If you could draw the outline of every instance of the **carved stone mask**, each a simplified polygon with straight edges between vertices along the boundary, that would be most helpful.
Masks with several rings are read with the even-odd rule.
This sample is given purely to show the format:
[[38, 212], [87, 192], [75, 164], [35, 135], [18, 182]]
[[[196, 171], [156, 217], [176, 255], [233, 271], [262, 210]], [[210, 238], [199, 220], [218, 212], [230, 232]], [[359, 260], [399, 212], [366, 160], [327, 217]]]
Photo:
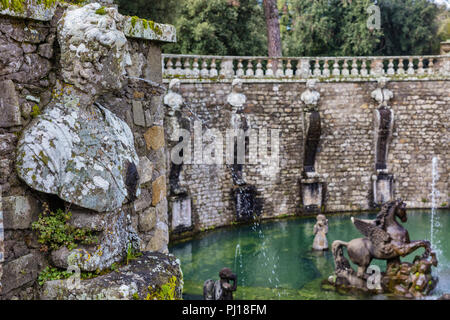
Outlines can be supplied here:
[[61, 63], [64, 81], [93, 96], [99, 95], [108, 91], [120, 89], [124, 85], [125, 67], [132, 64], [127, 48], [127, 40], [124, 33], [119, 29], [122, 19], [116, 8], [103, 8], [97, 3], [93, 3], [80, 8], [73, 6], [68, 9], [59, 22], [58, 27], [58, 39], [61, 49]]

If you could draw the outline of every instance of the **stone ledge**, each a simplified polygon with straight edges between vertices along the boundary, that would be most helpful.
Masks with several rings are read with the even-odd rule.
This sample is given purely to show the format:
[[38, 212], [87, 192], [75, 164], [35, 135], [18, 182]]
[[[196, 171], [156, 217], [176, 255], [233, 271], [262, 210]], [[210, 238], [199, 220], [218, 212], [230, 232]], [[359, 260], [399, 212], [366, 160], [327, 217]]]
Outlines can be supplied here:
[[[137, 17], [123, 16], [123, 30], [126, 37], [165, 42], [176, 42], [176, 28], [171, 25], [158, 23], [148, 20], [142, 19]], [[7, 5], [11, 7], [3, 8], [0, 3], [0, 16], [3, 15], [17, 18], [30, 19], [40, 21], [51, 21], [55, 13], [57, 6], [61, 4], [67, 6], [67, 4], [57, 0], [17, 0], [18, 5], [13, 6], [9, 4]]]
[[123, 29], [126, 36], [132, 38], [138, 38], [142, 39], [159, 41], [164, 42], [176, 42], [176, 30], [174, 26], [166, 24], [162, 24], [147, 20], [136, 17], [126, 17], [124, 23]]
[[18, 5], [14, 6], [10, 4], [8, 8], [4, 8], [0, 3], [0, 15], [5, 15], [20, 18], [30, 19], [34, 20], [43, 21], [49, 21], [53, 18], [56, 8], [59, 2], [55, 0], [17, 0]]
[[139, 299], [144, 300], [150, 292], [150, 295], [159, 287], [169, 282], [173, 275], [176, 279], [175, 298], [181, 299], [182, 295], [183, 280], [179, 262], [173, 255], [168, 255], [152, 252], [146, 252], [142, 256], [116, 271], [109, 273], [109, 274], [86, 280], [81, 280], [78, 288], [69, 289], [72, 279], [47, 281], [43, 286], [40, 293], [40, 299], [47, 300], [128, 300]]

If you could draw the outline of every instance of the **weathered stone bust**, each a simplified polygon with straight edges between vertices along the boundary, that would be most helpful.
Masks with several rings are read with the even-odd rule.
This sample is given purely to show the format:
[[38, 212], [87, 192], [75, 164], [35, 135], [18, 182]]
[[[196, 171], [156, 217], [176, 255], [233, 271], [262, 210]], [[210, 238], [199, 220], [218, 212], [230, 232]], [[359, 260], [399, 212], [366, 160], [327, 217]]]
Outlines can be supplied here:
[[306, 85], [307, 89], [302, 93], [301, 98], [301, 99], [305, 105], [305, 109], [304, 107], [305, 112], [308, 112], [317, 110], [318, 103], [320, 99], [320, 93], [315, 90], [316, 80], [314, 79], [311, 79], [307, 80]]
[[371, 93], [371, 97], [376, 100], [379, 104], [379, 105], [383, 107], [387, 107], [390, 99], [392, 99], [394, 95], [393, 92], [388, 89], [385, 88], [388, 80], [387, 78], [382, 77], [377, 80], [378, 84], [378, 88]]
[[180, 110], [180, 109], [184, 102], [182, 97], [179, 93], [180, 89], [180, 80], [178, 79], [172, 79], [169, 84], [169, 88], [168, 92], [164, 97], [164, 104], [169, 107], [168, 113], [169, 115], [173, 115], [176, 110]]
[[231, 93], [227, 96], [227, 102], [232, 106], [238, 108], [242, 108], [246, 102], [246, 97], [242, 92], [242, 80], [240, 79], [234, 79], [231, 85], [232, 89]]
[[128, 125], [107, 109], [94, 102], [99, 95], [109, 91], [120, 89], [124, 83], [125, 67], [129, 62], [125, 34], [117, 28], [120, 22], [117, 9], [105, 7], [101, 14], [97, 13], [101, 6], [95, 3], [79, 8], [71, 5], [58, 23], [58, 39], [61, 49], [62, 83], [58, 83], [52, 101], [24, 132], [18, 145], [17, 160], [17, 170], [20, 177], [31, 187], [42, 192], [58, 195], [61, 199], [87, 209], [103, 212], [119, 209], [127, 199], [132, 199], [139, 194], [139, 184], [132, 186], [126, 184], [126, 177], [138, 164], [138, 158], [134, 145], [133, 135]]

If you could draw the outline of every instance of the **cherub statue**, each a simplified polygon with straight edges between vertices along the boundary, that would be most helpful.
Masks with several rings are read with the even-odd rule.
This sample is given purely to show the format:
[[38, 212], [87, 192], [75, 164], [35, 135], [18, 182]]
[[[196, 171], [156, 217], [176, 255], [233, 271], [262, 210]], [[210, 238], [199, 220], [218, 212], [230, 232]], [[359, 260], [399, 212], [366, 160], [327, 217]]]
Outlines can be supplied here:
[[[206, 280], [204, 284], [203, 291], [203, 295], [205, 300], [233, 300], [233, 293], [237, 288], [237, 276], [228, 268], [223, 268], [219, 273], [220, 280], [215, 281], [211, 280]], [[233, 284], [230, 284], [230, 281], [233, 281]]]
[[317, 221], [315, 225], [314, 226], [314, 231], [315, 237], [313, 243], [313, 249], [319, 251], [328, 250], [328, 243], [326, 235], [327, 235], [328, 231], [328, 221], [325, 216], [326, 215], [320, 214], [316, 217]]

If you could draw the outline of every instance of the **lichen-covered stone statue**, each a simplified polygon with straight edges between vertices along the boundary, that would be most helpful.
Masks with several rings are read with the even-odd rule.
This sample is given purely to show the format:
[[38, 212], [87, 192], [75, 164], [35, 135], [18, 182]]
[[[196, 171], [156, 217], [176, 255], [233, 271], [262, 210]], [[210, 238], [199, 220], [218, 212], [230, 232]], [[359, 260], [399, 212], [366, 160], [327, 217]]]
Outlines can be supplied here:
[[321, 214], [317, 215], [317, 221], [315, 225], [314, 226], [314, 233], [315, 235], [313, 243], [313, 249], [319, 251], [328, 250], [328, 243], [326, 235], [327, 235], [328, 231], [328, 219], [326, 219], [325, 215]]
[[99, 234], [99, 244], [94, 248], [81, 247], [71, 252], [64, 247], [51, 253], [53, 264], [64, 269], [69, 264], [79, 265], [82, 270], [90, 271], [107, 268], [113, 263], [121, 260], [126, 253], [129, 243], [137, 239], [136, 233], [129, 228], [130, 220], [122, 210], [123, 204], [134, 200], [139, 194], [139, 177], [136, 169], [139, 160], [134, 145], [134, 137], [128, 125], [107, 109], [95, 102], [99, 95], [123, 88], [125, 78], [125, 67], [130, 63], [126, 37], [119, 27], [121, 23], [120, 16], [115, 8], [103, 8], [101, 14], [97, 14], [102, 5], [93, 3], [82, 7], [70, 6], [63, 15], [58, 24], [57, 35], [61, 50], [62, 81], [58, 82], [52, 100], [42, 113], [29, 126], [24, 132], [18, 144], [17, 155], [17, 170], [19, 177], [33, 189], [58, 196], [65, 201], [86, 210], [78, 210], [77, 217], [90, 226], [93, 216], [101, 213], [104, 224], [96, 227]]
[[306, 85], [307, 89], [302, 93], [300, 97], [304, 104], [304, 111], [306, 112], [317, 111], [318, 101], [319, 103], [320, 98], [320, 94], [319, 92], [315, 90], [316, 82], [318, 82], [314, 79], [311, 79], [307, 80]]
[[127, 170], [138, 165], [138, 157], [135, 150], [133, 135], [127, 124], [105, 108], [94, 102], [98, 96], [109, 91], [120, 89], [123, 85], [126, 64], [129, 57], [126, 48], [126, 39], [124, 34], [116, 28], [117, 18], [117, 9], [107, 8], [105, 15], [96, 14], [100, 4], [90, 4], [80, 8], [74, 6], [68, 9], [58, 24], [58, 38], [61, 49], [61, 61], [63, 82], [59, 84], [55, 91], [53, 100], [44, 111], [24, 132], [18, 146], [17, 159], [17, 170], [19, 175], [30, 187], [43, 192], [58, 195], [61, 199], [79, 206], [101, 212], [119, 209], [125, 201], [138, 195], [139, 190], [128, 190], [126, 183]]
[[[215, 281], [211, 280], [206, 280], [204, 284], [203, 290], [203, 294], [204, 300], [233, 300], [233, 293], [237, 288], [237, 276], [228, 268], [223, 268], [219, 273], [220, 280]], [[232, 280], [233, 284], [230, 283]]]

